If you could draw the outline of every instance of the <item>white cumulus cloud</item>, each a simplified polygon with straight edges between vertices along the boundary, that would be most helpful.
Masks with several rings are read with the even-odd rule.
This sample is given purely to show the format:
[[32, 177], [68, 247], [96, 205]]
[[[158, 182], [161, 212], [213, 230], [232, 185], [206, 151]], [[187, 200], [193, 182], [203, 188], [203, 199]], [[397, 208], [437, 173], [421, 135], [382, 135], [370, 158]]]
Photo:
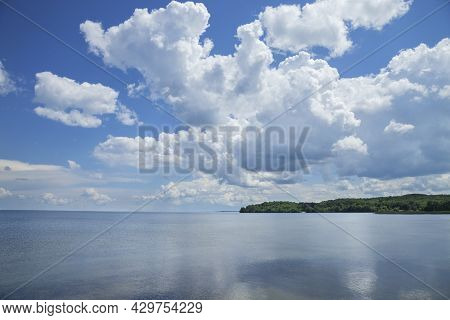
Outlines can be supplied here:
[[82, 196], [94, 202], [98, 205], [103, 205], [112, 201], [113, 201], [113, 199], [107, 195], [99, 192], [94, 188], [86, 188], [83, 193]]
[[117, 109], [116, 112], [116, 117], [122, 124], [130, 126], [139, 124], [138, 123], [138, 118], [135, 112], [132, 110], [121, 104], [119, 104]]
[[403, 134], [410, 131], [414, 129], [414, 125], [410, 124], [406, 124], [397, 122], [395, 120], [391, 120], [388, 125], [384, 128], [384, 132], [389, 133], [396, 133]]
[[44, 203], [57, 206], [61, 206], [66, 205], [70, 203], [70, 200], [62, 197], [60, 197], [52, 193], [49, 192], [47, 193], [42, 194], [41, 199]]
[[36, 73], [35, 98], [35, 102], [42, 105], [34, 109], [37, 115], [58, 121], [70, 126], [78, 126], [88, 128], [99, 127], [102, 123], [100, 116], [104, 114], [113, 114], [117, 112], [118, 119], [123, 123], [129, 125], [135, 124], [136, 115], [130, 110], [118, 103], [118, 92], [99, 83], [93, 84], [85, 82], [79, 83], [74, 80], [64, 77], [58, 76], [49, 72]]
[[68, 160], [68, 162], [67, 160], [69, 168], [73, 170], [78, 169], [82, 168], [81, 167], [78, 163], [72, 160]]
[[0, 60], [0, 96], [3, 96], [15, 91], [16, 91], [16, 87], [14, 82], [11, 78], [9, 74], [4, 67], [3, 63]]
[[2, 187], [0, 187], [0, 198], [12, 197], [11, 196], [13, 195], [12, 192], [7, 189], [6, 189]]
[[450, 85], [445, 85], [444, 87], [439, 90], [439, 96], [444, 99], [450, 99]]
[[363, 154], [367, 154], [367, 146], [360, 138], [353, 136], [348, 136], [339, 140], [335, 143], [333, 144], [332, 149], [334, 152], [347, 151], [354, 151]]
[[177, 204], [186, 203], [195, 203], [197, 202], [213, 204], [219, 204], [231, 206], [236, 205], [241, 205], [245, 203], [261, 202], [267, 199], [267, 193], [264, 191], [255, 192], [251, 189], [225, 183], [220, 183], [218, 180], [206, 175], [201, 175], [192, 180], [175, 183], [171, 182], [165, 185], [161, 186], [161, 190], [155, 195], [144, 195], [135, 198], [145, 201], [152, 200], [170, 200]]
[[318, 46], [329, 49], [332, 56], [340, 56], [352, 46], [352, 42], [349, 38], [350, 31], [359, 27], [378, 30], [391, 21], [407, 12], [412, 1], [398, 0], [363, 0], [359, 1], [345, 0], [322, 0], [307, 4], [302, 7], [298, 5], [281, 5], [277, 7], [268, 7], [258, 16], [266, 32], [265, 40], [273, 48], [294, 52]]

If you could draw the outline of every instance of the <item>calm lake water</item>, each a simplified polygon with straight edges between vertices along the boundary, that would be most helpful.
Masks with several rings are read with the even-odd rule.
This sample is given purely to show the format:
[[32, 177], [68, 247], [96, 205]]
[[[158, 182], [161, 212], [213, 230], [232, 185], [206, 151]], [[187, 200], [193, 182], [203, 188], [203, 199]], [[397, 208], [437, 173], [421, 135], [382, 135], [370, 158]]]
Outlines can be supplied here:
[[[329, 222], [314, 214], [249, 214], [227, 213], [139, 213], [133, 215], [92, 243], [11, 296], [10, 299], [331, 299], [439, 299], [443, 297], [392, 263], [381, 257]], [[0, 293], [2, 297], [125, 215], [121, 213], [0, 211]], [[415, 215], [327, 214], [325, 216], [446, 296], [450, 296], [450, 215]]]

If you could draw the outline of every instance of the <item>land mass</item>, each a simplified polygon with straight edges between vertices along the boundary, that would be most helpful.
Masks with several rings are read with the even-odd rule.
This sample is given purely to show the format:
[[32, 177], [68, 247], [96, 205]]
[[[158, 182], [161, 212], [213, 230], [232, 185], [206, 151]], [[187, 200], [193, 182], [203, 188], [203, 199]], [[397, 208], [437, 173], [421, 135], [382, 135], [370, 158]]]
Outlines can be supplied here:
[[436, 195], [414, 194], [407, 194], [409, 195], [369, 198], [349, 198], [330, 200], [319, 202], [298, 202], [280, 201], [266, 202], [259, 204], [249, 205], [240, 209], [240, 213], [299, 213], [304, 212], [308, 213], [317, 212], [321, 213], [330, 212], [342, 213], [349, 212], [397, 213], [450, 213], [450, 195]]

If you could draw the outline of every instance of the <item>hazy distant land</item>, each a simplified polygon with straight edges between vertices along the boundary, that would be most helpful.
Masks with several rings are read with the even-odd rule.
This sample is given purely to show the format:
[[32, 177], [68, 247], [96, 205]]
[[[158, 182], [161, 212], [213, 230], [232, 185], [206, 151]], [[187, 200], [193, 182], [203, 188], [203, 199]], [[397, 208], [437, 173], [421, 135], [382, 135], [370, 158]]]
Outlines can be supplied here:
[[308, 213], [317, 212], [323, 213], [328, 212], [344, 213], [359, 212], [388, 213], [406, 213], [410, 214], [431, 213], [450, 213], [450, 195], [436, 195], [414, 194], [408, 194], [410, 195], [369, 198], [348, 198], [324, 201], [316, 203], [314, 202], [300, 202], [278, 201], [266, 202], [259, 204], [249, 205], [240, 209], [240, 213], [299, 213], [304, 212]]

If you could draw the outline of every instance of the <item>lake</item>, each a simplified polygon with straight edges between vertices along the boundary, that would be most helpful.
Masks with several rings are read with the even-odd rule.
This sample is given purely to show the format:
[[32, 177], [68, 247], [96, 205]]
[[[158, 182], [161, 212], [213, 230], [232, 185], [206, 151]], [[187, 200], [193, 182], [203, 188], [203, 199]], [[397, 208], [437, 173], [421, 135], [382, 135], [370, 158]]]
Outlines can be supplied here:
[[[248, 214], [211, 212], [207, 213], [136, 213], [78, 252], [9, 297], [11, 299], [443, 299], [434, 289], [448, 297], [450, 293], [450, 215], [420, 215], [324, 214], [328, 221], [316, 214]], [[126, 214], [123, 213], [34, 211], [0, 211], [0, 296], [4, 296]], [[352, 235], [365, 242], [388, 259], [382, 257], [333, 224], [338, 224]], [[424, 281], [425, 285], [410, 274]]]

